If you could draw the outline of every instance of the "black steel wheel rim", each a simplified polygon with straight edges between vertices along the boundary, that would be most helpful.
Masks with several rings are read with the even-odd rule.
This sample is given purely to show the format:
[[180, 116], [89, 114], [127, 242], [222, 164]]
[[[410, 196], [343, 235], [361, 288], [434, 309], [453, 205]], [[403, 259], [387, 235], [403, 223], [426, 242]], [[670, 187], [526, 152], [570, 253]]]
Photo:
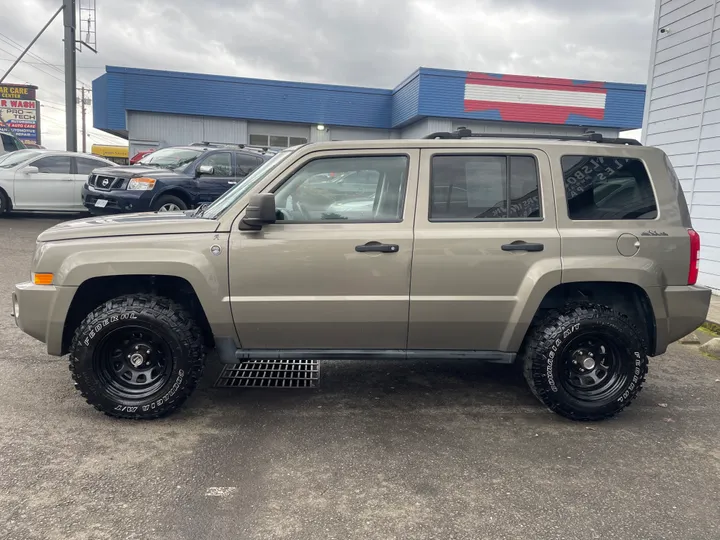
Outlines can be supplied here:
[[604, 332], [586, 332], [571, 339], [563, 348], [561, 354], [561, 384], [563, 388], [569, 395], [578, 400], [595, 404], [615, 399], [624, 390], [633, 368], [630, 358], [622, 354], [622, 348], [618, 346], [616, 337]]
[[95, 351], [93, 365], [96, 375], [109, 395], [127, 401], [143, 400], [151, 396], [167, 383], [171, 375], [174, 362], [171, 348], [167, 340], [156, 331], [144, 326], [133, 325], [114, 329], [104, 336]]

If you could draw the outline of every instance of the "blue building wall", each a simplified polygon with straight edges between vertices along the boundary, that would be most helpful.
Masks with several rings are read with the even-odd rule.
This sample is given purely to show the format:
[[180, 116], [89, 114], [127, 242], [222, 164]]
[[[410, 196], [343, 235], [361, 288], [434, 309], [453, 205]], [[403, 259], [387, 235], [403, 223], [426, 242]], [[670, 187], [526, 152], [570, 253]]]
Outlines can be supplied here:
[[[422, 117], [439, 117], [463, 119], [503, 120], [502, 107], [494, 109], [492, 103], [483, 110], [469, 110], [465, 100], [465, 88], [473, 76], [472, 72], [420, 68], [394, 89], [382, 89], [253, 79], [107, 66], [106, 73], [93, 82], [94, 106], [94, 124], [96, 128], [117, 133], [126, 132], [126, 110], [253, 120], [314, 124], [350, 127], [390, 129], [405, 126]], [[578, 114], [568, 114], [563, 124], [614, 128], [619, 130], [641, 128], [646, 86], [640, 85], [521, 77], [492, 74], [481, 74], [492, 85], [500, 85], [505, 99], [522, 101], [516, 94], [524, 89], [558, 89], [561, 96], [589, 84], [606, 94], [602, 118], [588, 118]], [[527, 118], [528, 122], [543, 122], [542, 111]]]

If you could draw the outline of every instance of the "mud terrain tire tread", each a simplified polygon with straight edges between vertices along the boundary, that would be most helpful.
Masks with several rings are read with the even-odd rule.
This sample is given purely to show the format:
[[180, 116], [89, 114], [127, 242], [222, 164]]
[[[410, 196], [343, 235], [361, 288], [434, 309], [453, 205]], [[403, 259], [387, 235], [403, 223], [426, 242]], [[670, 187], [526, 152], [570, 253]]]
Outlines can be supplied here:
[[[107, 301], [88, 314], [75, 331], [70, 347], [69, 356], [69, 368], [76, 388], [91, 406], [109, 416], [128, 419], [155, 419], [169, 414], [179, 408], [194, 390], [203, 372], [205, 360], [205, 348], [201, 331], [188, 311], [181, 305], [169, 299], [151, 294], [134, 294], [123, 296]], [[113, 315], [120, 315], [134, 312], [139, 316], [152, 319], [165, 326], [168, 331], [176, 336], [181, 345], [183, 358], [175, 360], [181, 364], [185, 375], [177, 391], [160, 406], [144, 413], [140, 407], [136, 412], [118, 411], [108, 405], [108, 398], [97, 394], [84, 383], [84, 370], [89, 369], [80, 356], [87, 349], [80, 337], [87, 335], [98, 323]]]
[[[602, 305], [585, 303], [583, 304], [570, 304], [559, 310], [551, 310], [531, 327], [523, 344], [519, 359], [525, 378], [534, 396], [552, 411], [572, 420], [583, 421], [599, 421], [616, 415], [632, 403], [641, 390], [648, 370], [647, 345], [636, 325], [624, 314]], [[548, 381], [547, 368], [551, 348], [557, 339], [566, 339], [571, 336], [563, 337], [563, 333], [576, 324], [589, 321], [611, 326], [623, 334], [625, 338], [639, 353], [639, 374], [634, 386], [622, 402], [615, 402], [612, 407], [606, 407], [597, 411], [580, 411], [562, 398], [560, 394], [553, 392]]]

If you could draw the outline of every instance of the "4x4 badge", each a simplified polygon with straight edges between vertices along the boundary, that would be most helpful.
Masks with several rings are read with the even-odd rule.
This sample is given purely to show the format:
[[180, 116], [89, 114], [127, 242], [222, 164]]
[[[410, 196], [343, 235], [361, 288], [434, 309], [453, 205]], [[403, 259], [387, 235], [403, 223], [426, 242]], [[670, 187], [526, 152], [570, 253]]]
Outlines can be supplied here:
[[222, 251], [220, 246], [216, 244], [216, 245], [211, 246], [210, 250], [213, 255], [218, 256], [220, 255]]

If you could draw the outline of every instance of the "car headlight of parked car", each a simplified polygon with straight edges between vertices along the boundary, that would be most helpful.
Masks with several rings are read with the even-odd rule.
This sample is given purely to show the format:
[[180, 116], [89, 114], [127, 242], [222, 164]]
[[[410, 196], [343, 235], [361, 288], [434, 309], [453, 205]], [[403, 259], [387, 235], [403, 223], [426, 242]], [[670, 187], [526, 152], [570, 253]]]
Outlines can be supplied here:
[[155, 187], [156, 179], [140, 177], [139, 178], [131, 178], [126, 189], [131, 190], [137, 190], [144, 191], [151, 190]]

